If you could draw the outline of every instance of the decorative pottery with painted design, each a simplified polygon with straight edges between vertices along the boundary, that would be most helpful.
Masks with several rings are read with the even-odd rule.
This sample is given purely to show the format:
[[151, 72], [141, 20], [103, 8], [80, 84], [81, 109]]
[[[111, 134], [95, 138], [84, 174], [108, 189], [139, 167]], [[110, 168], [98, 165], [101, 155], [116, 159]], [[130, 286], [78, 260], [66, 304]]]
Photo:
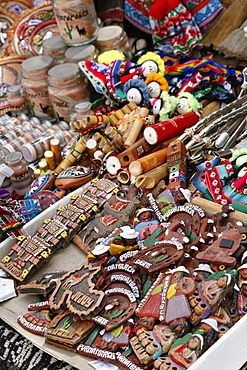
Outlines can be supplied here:
[[23, 12], [13, 25], [8, 31], [8, 40], [11, 47], [9, 51], [10, 54], [20, 54], [30, 56], [35, 56], [43, 54], [43, 49], [42, 45], [44, 41], [55, 35], [59, 34], [58, 27], [56, 21], [54, 17], [52, 3], [46, 1], [33, 8]]

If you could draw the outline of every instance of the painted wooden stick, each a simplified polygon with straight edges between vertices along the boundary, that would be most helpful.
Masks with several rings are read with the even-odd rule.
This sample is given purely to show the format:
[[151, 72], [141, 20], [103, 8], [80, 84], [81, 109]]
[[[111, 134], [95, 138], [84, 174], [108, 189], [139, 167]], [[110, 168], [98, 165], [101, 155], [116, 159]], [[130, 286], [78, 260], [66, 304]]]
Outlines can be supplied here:
[[124, 141], [126, 141], [127, 137], [128, 137], [129, 133], [131, 130], [134, 123], [133, 121], [128, 121], [130, 122], [127, 122], [123, 125], [122, 125], [120, 133], [122, 132], [122, 136]]
[[152, 189], [162, 180], [167, 178], [168, 176], [168, 171], [166, 163], [163, 164], [137, 177], [136, 180], [135, 184], [137, 188]]
[[146, 127], [143, 134], [145, 138], [149, 143], [153, 145], [183, 133], [185, 129], [190, 127], [199, 121], [200, 117], [199, 113], [195, 111], [192, 111], [173, 118], [163, 122], [160, 122], [152, 126]]
[[130, 173], [134, 176], [138, 176], [157, 167], [161, 165], [166, 161], [167, 157], [167, 148], [165, 148], [160, 150], [140, 158], [130, 163], [129, 168]]

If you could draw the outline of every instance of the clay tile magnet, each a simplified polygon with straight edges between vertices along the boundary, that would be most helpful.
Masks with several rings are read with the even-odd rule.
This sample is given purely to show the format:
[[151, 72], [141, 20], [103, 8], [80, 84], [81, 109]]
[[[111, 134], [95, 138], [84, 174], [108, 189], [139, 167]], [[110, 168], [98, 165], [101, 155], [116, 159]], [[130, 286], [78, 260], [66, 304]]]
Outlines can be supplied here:
[[55, 317], [49, 324], [45, 334], [45, 337], [50, 340], [58, 342], [65, 343], [68, 345], [73, 346], [88, 335], [94, 328], [95, 324], [87, 320], [82, 320], [77, 316], [73, 314], [68, 310], [63, 312], [55, 316]]
[[52, 310], [61, 310], [62, 307], [65, 307], [78, 316], [83, 319], [89, 319], [94, 316], [100, 311], [105, 299], [104, 291], [96, 290], [94, 281], [100, 273], [100, 267], [95, 268], [84, 263], [82, 265], [66, 273], [57, 281], [55, 289], [50, 298], [50, 305]]

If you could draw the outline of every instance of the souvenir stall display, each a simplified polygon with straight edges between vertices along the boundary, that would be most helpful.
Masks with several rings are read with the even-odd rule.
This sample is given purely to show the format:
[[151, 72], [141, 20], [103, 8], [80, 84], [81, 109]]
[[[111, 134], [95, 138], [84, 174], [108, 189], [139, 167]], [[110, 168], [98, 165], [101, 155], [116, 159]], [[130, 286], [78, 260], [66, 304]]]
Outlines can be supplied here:
[[[25, 1], [13, 2], [0, 1], [0, 87], [0, 319], [52, 357], [61, 360], [68, 369], [92, 369], [161, 370], [234, 369], [244, 368], [244, 339], [235, 348], [237, 335], [242, 338], [247, 316], [247, 214], [247, 71], [244, 64], [232, 65], [221, 62], [203, 44], [204, 33], [209, 31], [227, 5], [217, 0], [204, 2], [178, 1], [109, 1], [104, 8], [101, 2], [88, 0], [29, 2]], [[31, 352], [25, 351], [21, 360], [23, 370], [40, 366], [38, 355], [31, 358]], [[145, 48], [137, 49], [138, 37], [133, 48], [130, 32], [131, 26], [143, 34]], [[4, 346], [3, 361], [15, 352], [3, 335], [0, 344]], [[237, 353], [233, 357], [228, 346]]]

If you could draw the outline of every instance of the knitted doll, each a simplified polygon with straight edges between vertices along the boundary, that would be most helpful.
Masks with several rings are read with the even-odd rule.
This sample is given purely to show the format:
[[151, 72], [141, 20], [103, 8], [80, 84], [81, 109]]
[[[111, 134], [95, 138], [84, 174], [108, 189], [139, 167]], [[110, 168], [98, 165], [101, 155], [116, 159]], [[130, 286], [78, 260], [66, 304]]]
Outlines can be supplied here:
[[181, 56], [185, 57], [191, 55], [194, 48], [202, 48], [203, 45], [202, 40], [202, 36], [199, 28], [190, 12], [186, 8], [179, 0], [155, 0], [153, 5], [149, 8], [149, 15], [158, 21], [159, 27], [154, 36], [154, 42], [161, 45], [170, 44], [173, 54], [177, 56]]
[[163, 91], [160, 96], [160, 99], [158, 99], [154, 102], [153, 107], [153, 113], [156, 117], [158, 115], [161, 122], [165, 121], [172, 117], [174, 114], [174, 112], [178, 103], [178, 98], [169, 94], [167, 91]]
[[148, 99], [149, 99], [147, 86], [146, 85], [141, 79], [129, 79], [124, 86], [124, 92], [126, 96], [128, 102], [135, 102], [138, 106], [142, 106], [143, 107], [148, 105]]
[[168, 83], [166, 79], [159, 74], [157, 73], [152, 73], [146, 78], [145, 83], [147, 86], [148, 91], [150, 99], [151, 98], [159, 98], [160, 95], [162, 91], [168, 91]]
[[[138, 105], [143, 105], [142, 99], [144, 99], [144, 105], [148, 104], [148, 92], [147, 87], [143, 81], [143, 78], [147, 78], [151, 73], [157, 73], [161, 75], [160, 77], [164, 75], [165, 69], [164, 62], [158, 54], [152, 52], [148, 52], [135, 63], [125, 60], [113, 60], [108, 64], [85, 60], [78, 63], [79, 67], [85, 76], [92, 84], [96, 92], [105, 96], [113, 104], [119, 105], [121, 103], [125, 103], [130, 100], [126, 96], [126, 91], [125, 86], [128, 82], [127, 89], [129, 89], [129, 81], [140, 80], [137, 84], [141, 90], [142, 98], [138, 97], [137, 102]], [[135, 101], [132, 96], [131, 101]]]
[[191, 93], [185, 92], [186, 93], [182, 93], [177, 96], [178, 102], [177, 106], [176, 107], [176, 112], [179, 114], [184, 114], [193, 110], [199, 111], [202, 107], [200, 103], [197, 100]]
[[137, 65], [140, 65], [142, 72], [143, 77], [147, 77], [152, 73], [158, 73], [162, 76], [164, 76], [165, 72], [165, 65], [163, 60], [157, 53], [151, 52], [147, 52], [147, 53], [141, 56], [137, 61]]

